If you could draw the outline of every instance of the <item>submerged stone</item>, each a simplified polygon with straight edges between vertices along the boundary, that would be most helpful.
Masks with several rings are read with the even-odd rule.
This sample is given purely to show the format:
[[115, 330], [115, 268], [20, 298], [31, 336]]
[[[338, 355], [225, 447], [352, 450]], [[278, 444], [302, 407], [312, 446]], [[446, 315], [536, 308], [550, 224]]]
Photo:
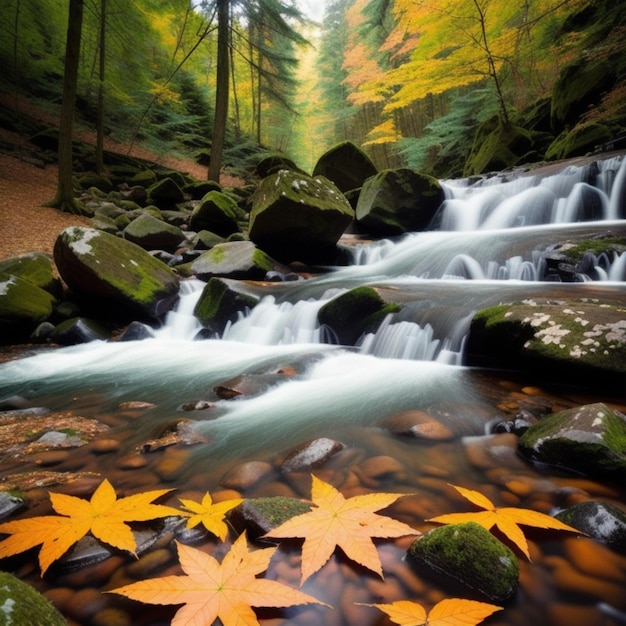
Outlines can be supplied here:
[[626, 474], [626, 416], [611, 409], [601, 402], [562, 411], [546, 417], [528, 429], [520, 438], [518, 448], [522, 455], [534, 462], [575, 473], [596, 477], [613, 479], [621, 482]]
[[451, 593], [460, 593], [468, 594], [477, 600], [493, 602], [498, 604], [507, 602], [515, 595], [519, 582], [519, 565], [515, 554], [506, 546], [481, 526], [473, 522], [459, 524], [452, 524], [434, 529], [412, 543], [408, 551], [407, 556], [409, 562], [421, 575], [430, 576], [451, 588]]

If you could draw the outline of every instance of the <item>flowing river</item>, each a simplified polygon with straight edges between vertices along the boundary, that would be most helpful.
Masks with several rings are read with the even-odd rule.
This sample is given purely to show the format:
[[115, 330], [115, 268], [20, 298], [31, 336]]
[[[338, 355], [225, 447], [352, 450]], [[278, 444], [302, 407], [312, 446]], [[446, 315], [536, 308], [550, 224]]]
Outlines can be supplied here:
[[[511, 181], [499, 176], [479, 181], [444, 181], [447, 197], [431, 230], [391, 240], [369, 242], [347, 235], [343, 244], [348, 262], [307, 280], [247, 285], [262, 301], [217, 337], [201, 338], [192, 310], [204, 283], [194, 280], [184, 282], [180, 303], [148, 340], [124, 342], [99, 342], [53, 350], [46, 349], [0, 365], [0, 401], [79, 415], [107, 424], [109, 448], [98, 442], [18, 468], [21, 472], [43, 467], [56, 472], [95, 472], [111, 481], [120, 494], [156, 488], [176, 489], [168, 503], [177, 507], [177, 497], [200, 499], [205, 490], [222, 497], [309, 496], [310, 475], [281, 471], [281, 461], [294, 447], [314, 438], [329, 438], [345, 444], [342, 450], [314, 472], [349, 496], [374, 491], [407, 493], [389, 513], [424, 532], [434, 526], [424, 520], [440, 514], [472, 509], [452, 493], [450, 483], [480, 490], [498, 506], [515, 506], [549, 513], [586, 498], [602, 499], [626, 507], [626, 488], [534, 468], [516, 456], [514, 434], [492, 436], [490, 425], [523, 412], [538, 413], [600, 400], [624, 411], [625, 392], [561, 387], [529, 373], [492, 371], [464, 366], [463, 346], [474, 312], [497, 303], [539, 298], [595, 298], [609, 302], [626, 303], [626, 254], [587, 256], [576, 282], [544, 281], [545, 265], [540, 252], [552, 244], [606, 235], [626, 237], [626, 160], [618, 156], [575, 166], [551, 175], [519, 175]], [[514, 601], [486, 623], [503, 625], [604, 626], [626, 623], [626, 558], [589, 539], [529, 532], [532, 563], [520, 556], [520, 589]], [[101, 592], [132, 580], [178, 572], [171, 537], [166, 536], [136, 561], [119, 555], [71, 571], [56, 570], [40, 580], [32, 553], [11, 560], [12, 570], [45, 592], [63, 611], [71, 624], [168, 624], [176, 608], [144, 606]], [[408, 541], [378, 543], [386, 579], [356, 567], [338, 553], [303, 589], [335, 607], [258, 612], [262, 625], [386, 625], [377, 611], [354, 604], [412, 599], [430, 607], [448, 594], [433, 582], [415, 575], [402, 559]], [[355, 347], [337, 346], [331, 333], [317, 323], [317, 311], [329, 298], [358, 285], [372, 285], [403, 307]], [[447, 430], [449, 436], [424, 441], [396, 435], [384, 423], [405, 411], [419, 412]], [[267, 575], [298, 585], [298, 551], [281, 546]], [[145, 448], [183, 419], [188, 442]], [[220, 543], [203, 536], [195, 542], [220, 555]], [[17, 470], [7, 457], [0, 464], [0, 478]], [[101, 621], [115, 612], [121, 621]]]

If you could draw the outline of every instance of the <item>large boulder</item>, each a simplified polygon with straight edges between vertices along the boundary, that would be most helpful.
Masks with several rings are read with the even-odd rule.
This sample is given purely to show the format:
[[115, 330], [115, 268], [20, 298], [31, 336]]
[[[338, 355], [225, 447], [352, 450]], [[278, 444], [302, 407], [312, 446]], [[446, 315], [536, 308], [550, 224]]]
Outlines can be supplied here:
[[240, 231], [238, 221], [243, 218], [242, 212], [234, 199], [230, 196], [222, 192], [213, 190], [208, 192], [202, 199], [198, 206], [194, 208], [189, 221], [189, 227], [194, 231], [208, 230], [223, 237], [227, 237], [232, 234]]
[[51, 257], [45, 254], [37, 252], [32, 252], [13, 257], [0, 261], [0, 272], [17, 276], [48, 292], [56, 297], [60, 297], [62, 293], [62, 285], [56, 273], [55, 267]]
[[323, 176], [332, 181], [343, 193], [362, 187], [365, 180], [376, 174], [378, 170], [372, 161], [363, 151], [350, 141], [344, 141], [331, 148], [318, 159], [313, 171], [313, 176]]
[[406, 168], [384, 170], [365, 181], [356, 205], [356, 217], [360, 230], [376, 236], [393, 236], [426, 229], [445, 198], [443, 189], [435, 178]]
[[195, 307], [194, 314], [203, 326], [213, 332], [219, 334], [223, 332], [228, 322], [235, 322], [240, 312], [253, 308], [259, 301], [259, 297], [246, 293], [241, 287], [238, 281], [231, 281], [220, 278], [211, 278], [205, 286]]
[[343, 194], [325, 177], [311, 177], [292, 171], [283, 170], [262, 180], [251, 199], [252, 207], [250, 215], [249, 235], [251, 240], [270, 255], [282, 262], [300, 261], [314, 263], [327, 263], [334, 260], [337, 250], [336, 244], [354, 217], [354, 211]]
[[160, 249], [171, 250], [177, 248], [185, 238], [183, 231], [176, 226], [170, 224], [148, 213], [142, 213], [128, 224], [123, 231], [123, 237], [132, 242], [147, 250]]
[[332, 299], [321, 307], [318, 313], [318, 320], [320, 324], [330, 330], [340, 345], [354, 345], [363, 334], [375, 331], [387, 314], [395, 312], [401, 308], [397, 305], [386, 303], [372, 286], [360, 286], [352, 289]]
[[536, 372], [546, 372], [553, 379], [580, 384], [603, 384], [607, 386], [623, 385], [626, 380], [626, 311], [621, 307], [608, 304], [574, 301], [556, 302], [527, 301], [522, 303], [498, 305], [479, 311], [472, 320], [466, 347], [466, 364], [512, 369], [526, 369]]
[[75, 294], [89, 305], [118, 319], [132, 319], [136, 316], [149, 319], [159, 319], [169, 310], [178, 298], [179, 282], [173, 271], [136, 244], [92, 228], [70, 227], [61, 232], [54, 245], [54, 258], [61, 277]]
[[0, 272], [0, 343], [15, 343], [16, 339], [21, 340], [27, 337], [41, 323], [49, 319], [53, 312], [53, 308], [56, 302], [55, 297], [47, 291], [16, 275]]
[[224, 277], [236, 279], [263, 280], [269, 271], [282, 271], [286, 269], [261, 250], [251, 241], [232, 241], [215, 245], [210, 249], [203, 253], [190, 263], [188, 268], [191, 274], [202, 280], [208, 280], [213, 277]]
[[166, 177], [152, 184], [147, 190], [147, 201], [155, 205], [160, 208], [171, 208], [184, 201], [184, 194], [181, 188], [172, 177]]
[[520, 438], [518, 448], [522, 455], [543, 466], [550, 466], [570, 472], [600, 478], [607, 478], [622, 482], [626, 472], [626, 416], [611, 409], [601, 402], [564, 410], [544, 418], [527, 430]]

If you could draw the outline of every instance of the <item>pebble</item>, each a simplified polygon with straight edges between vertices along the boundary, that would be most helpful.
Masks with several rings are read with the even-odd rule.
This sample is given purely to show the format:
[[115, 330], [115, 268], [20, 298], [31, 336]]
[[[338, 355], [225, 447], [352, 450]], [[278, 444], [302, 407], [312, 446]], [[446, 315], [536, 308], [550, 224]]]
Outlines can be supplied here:
[[132, 626], [132, 620], [128, 613], [121, 609], [117, 608], [106, 608], [94, 614], [91, 624], [93, 626]]
[[143, 555], [137, 560], [128, 565], [127, 570], [129, 575], [139, 580], [151, 577], [157, 573], [173, 560], [173, 555], [171, 551], [164, 548], [150, 551]]
[[91, 451], [95, 454], [104, 454], [116, 452], [120, 449], [120, 443], [118, 440], [111, 438], [105, 438], [101, 439], [98, 439], [92, 442], [91, 447]]
[[285, 473], [294, 472], [305, 472], [310, 471], [322, 465], [334, 455], [344, 449], [344, 444], [338, 441], [324, 437], [308, 441], [298, 446], [289, 452], [282, 463], [281, 471]]
[[179, 478], [185, 469], [189, 458], [189, 451], [185, 448], [171, 447], [164, 450], [162, 454], [162, 458], [154, 465], [154, 471], [161, 480], [165, 482], [172, 482]]
[[147, 459], [143, 456], [138, 453], [134, 453], [120, 458], [116, 462], [116, 468], [123, 470], [130, 470], [139, 469], [145, 467], [148, 463]]
[[34, 461], [36, 464], [42, 467], [49, 467], [54, 466], [66, 461], [70, 458], [70, 452], [66, 450], [51, 450], [53, 451], [43, 452], [35, 456]]
[[463, 439], [463, 442], [468, 461], [472, 465], [476, 468], [484, 470], [489, 469], [496, 468], [500, 469], [504, 467], [511, 469], [528, 469], [526, 463], [518, 456], [517, 449], [518, 437], [512, 433], [493, 434], [492, 435], [475, 437], [467, 437]]
[[453, 439], [455, 435], [453, 431], [429, 414], [418, 410], [409, 410], [390, 415], [380, 424], [395, 434], [413, 438], [434, 441], [447, 441]]
[[262, 461], [249, 461], [251, 462], [242, 463], [236, 466], [225, 475], [220, 482], [221, 486], [241, 492], [249, 489], [260, 481], [265, 480], [270, 476], [273, 471], [272, 464]]

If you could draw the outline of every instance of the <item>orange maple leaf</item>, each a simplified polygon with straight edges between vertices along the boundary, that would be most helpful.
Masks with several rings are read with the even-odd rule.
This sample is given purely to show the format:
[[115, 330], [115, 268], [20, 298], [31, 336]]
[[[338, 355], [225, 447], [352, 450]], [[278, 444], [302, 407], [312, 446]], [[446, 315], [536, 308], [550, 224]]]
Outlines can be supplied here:
[[201, 551], [177, 542], [177, 546], [181, 567], [185, 575], [181, 576], [175, 575], [141, 581], [110, 591], [145, 603], [165, 605], [170, 604], [184, 604], [171, 622], [171, 626], [202, 626], [213, 624], [218, 617], [224, 626], [260, 626], [252, 607], [287, 607], [300, 604], [326, 604], [311, 596], [277, 581], [255, 577], [266, 569], [277, 547], [249, 551], [245, 532], [234, 543], [220, 565], [215, 558]]
[[526, 557], [530, 560], [529, 548], [524, 534], [519, 525], [531, 526], [539, 528], [569, 531], [581, 534], [580, 531], [548, 515], [533, 510], [511, 507], [497, 507], [485, 496], [479, 492], [457, 486], [450, 485], [471, 502], [484, 510], [475, 512], [446, 514], [425, 520], [445, 524], [462, 523], [470, 521], [476, 522], [487, 530], [491, 530], [494, 525], [523, 552]]
[[226, 540], [228, 532], [228, 527], [224, 520], [225, 514], [230, 510], [243, 502], [243, 499], [231, 499], [216, 503], [214, 503], [208, 491], [200, 503], [191, 500], [183, 499], [180, 500], [184, 507], [189, 511], [189, 519], [187, 523], [187, 528], [193, 528], [201, 523], [210, 532], [217, 536], [222, 541]]
[[361, 604], [365, 606], [373, 606], [387, 614], [392, 622], [401, 626], [474, 626], [482, 622], [485, 618], [502, 609], [502, 607], [477, 601], [456, 598], [454, 599], [445, 599], [436, 604], [427, 615], [425, 610], [420, 604], [409, 601], [399, 601], [388, 604]]
[[53, 562], [59, 558], [75, 543], [89, 532], [98, 539], [114, 547], [135, 554], [136, 544], [132, 531], [126, 522], [137, 521], [146, 521], [167, 516], [182, 515], [179, 510], [150, 502], [169, 492], [169, 489], [152, 491], [135, 494], [118, 500], [115, 491], [106, 478], [98, 487], [89, 501], [73, 496], [51, 492], [50, 497], [53, 508], [59, 515], [43, 516], [10, 521], [0, 524], [0, 533], [9, 534], [8, 538], [0, 542], [0, 559], [26, 551], [42, 543], [39, 555], [39, 561], [42, 577]]
[[269, 532], [264, 536], [275, 539], [299, 537], [304, 539], [302, 551], [302, 583], [326, 563], [337, 546], [352, 560], [382, 576], [382, 568], [378, 554], [372, 538], [391, 538], [420, 533], [404, 523], [374, 513], [392, 504], [396, 499], [408, 494], [388, 493], [377, 493], [355, 496], [347, 499], [332, 486], [313, 475], [311, 497], [314, 507], [311, 511], [295, 516]]

